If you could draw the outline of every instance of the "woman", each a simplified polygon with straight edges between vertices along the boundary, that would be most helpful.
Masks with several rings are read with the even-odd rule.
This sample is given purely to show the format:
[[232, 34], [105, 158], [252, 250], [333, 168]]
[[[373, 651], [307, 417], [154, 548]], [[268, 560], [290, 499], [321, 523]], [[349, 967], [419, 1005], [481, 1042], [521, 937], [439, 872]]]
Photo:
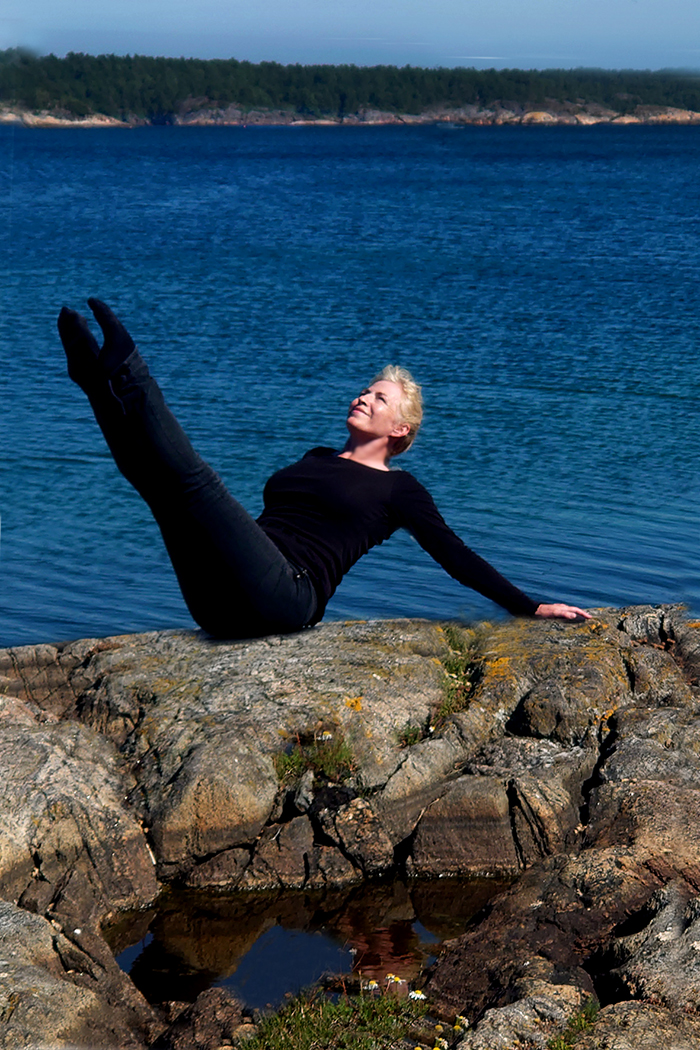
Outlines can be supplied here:
[[343, 575], [360, 556], [403, 525], [450, 574], [517, 615], [573, 619], [590, 618], [584, 610], [561, 604], [538, 604], [512, 585], [470, 549], [446, 526], [427, 491], [408, 472], [388, 470], [388, 460], [411, 445], [421, 419], [420, 389], [405, 370], [389, 367], [352, 402], [347, 419], [348, 441], [340, 453], [328, 448], [314, 448], [299, 462], [274, 474], [264, 489], [265, 508], [257, 523], [230, 494], [214, 471], [196, 453], [170, 410], [126, 329], [105, 304], [91, 298], [87, 301], [102, 331], [105, 343], [100, 349], [84, 317], [64, 307], [58, 317], [58, 329], [67, 356], [69, 376], [85, 391], [119, 469], [146, 501], [159, 526], [190, 613], [203, 630], [218, 638], [239, 638], [294, 631], [318, 622]]

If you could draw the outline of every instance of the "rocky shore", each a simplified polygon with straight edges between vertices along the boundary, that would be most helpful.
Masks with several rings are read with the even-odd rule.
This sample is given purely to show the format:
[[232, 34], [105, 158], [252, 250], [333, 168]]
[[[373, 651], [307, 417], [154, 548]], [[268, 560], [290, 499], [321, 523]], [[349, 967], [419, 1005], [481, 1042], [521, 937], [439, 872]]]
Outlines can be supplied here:
[[0, 651], [0, 1047], [208, 1048], [234, 1042], [252, 1030], [239, 1005], [220, 989], [202, 994], [195, 1004], [149, 1004], [117, 965], [102, 932], [120, 916], [151, 905], [165, 886], [248, 890], [336, 888], [380, 876], [506, 876], [515, 881], [472, 918], [463, 935], [447, 944], [421, 984], [441, 1016], [467, 1015], [472, 1024], [459, 1050], [543, 1048], [587, 998], [598, 997], [604, 1009], [576, 1048], [690, 1048], [700, 1046], [700, 624], [688, 621], [678, 607], [601, 610], [593, 621], [577, 624], [525, 621], [466, 627], [419, 621], [329, 624], [292, 636], [235, 643], [212, 642], [198, 632], [169, 631]]
[[0, 124], [33, 127], [134, 127], [152, 124], [183, 126], [267, 126], [404, 125], [558, 125], [587, 126], [599, 124], [630, 125], [683, 125], [700, 123], [700, 112], [669, 106], [639, 105], [631, 112], [622, 112], [594, 103], [560, 103], [548, 100], [541, 107], [523, 106], [506, 102], [486, 106], [470, 105], [454, 108], [437, 106], [417, 114], [401, 114], [369, 108], [339, 117], [304, 116], [295, 111], [279, 109], [246, 109], [237, 105], [217, 106], [203, 100], [192, 100], [179, 111], [151, 120], [134, 116], [120, 119], [97, 113], [79, 117], [62, 110], [31, 111], [17, 107], [0, 106]]

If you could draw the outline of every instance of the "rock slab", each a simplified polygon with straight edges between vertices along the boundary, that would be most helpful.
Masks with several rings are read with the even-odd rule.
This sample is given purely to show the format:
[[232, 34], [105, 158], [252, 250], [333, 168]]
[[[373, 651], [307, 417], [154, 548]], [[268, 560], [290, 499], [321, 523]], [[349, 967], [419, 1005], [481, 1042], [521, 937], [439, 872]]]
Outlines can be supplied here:
[[[518, 879], [444, 949], [429, 978], [429, 993], [441, 1006], [477, 1021], [463, 1041], [465, 1050], [520, 1043], [543, 1047], [571, 1010], [596, 994], [610, 1017], [628, 999], [652, 1001], [670, 1025], [674, 1010], [691, 1017], [696, 1004], [700, 858], [695, 829], [700, 812], [700, 628], [675, 607], [606, 610], [582, 624], [525, 621], [464, 626], [417, 621], [330, 624], [296, 635], [233, 643], [212, 642], [198, 632], [172, 631], [13, 649], [0, 652], [0, 893], [18, 923], [21, 916], [64, 939], [61, 959], [77, 951], [80, 964], [55, 970], [56, 954], [35, 939], [27, 961], [64, 983], [71, 1045], [86, 1045], [96, 1001], [113, 1013], [104, 1045], [149, 1046], [167, 1027], [118, 970], [101, 936], [101, 926], [119, 913], [151, 904], [167, 882], [211, 889], [333, 888], [381, 876], [486, 875]], [[0, 1046], [18, 1045], [11, 1025], [0, 1025]], [[37, 994], [50, 1016], [50, 985]], [[185, 1017], [168, 1038], [184, 1040]], [[195, 1009], [190, 1024], [204, 1024]]]

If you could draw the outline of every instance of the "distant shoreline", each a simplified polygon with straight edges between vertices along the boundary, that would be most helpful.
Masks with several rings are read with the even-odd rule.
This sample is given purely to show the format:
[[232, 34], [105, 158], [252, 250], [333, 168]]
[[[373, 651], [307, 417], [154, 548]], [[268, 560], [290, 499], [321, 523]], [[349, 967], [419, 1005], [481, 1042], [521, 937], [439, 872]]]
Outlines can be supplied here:
[[149, 126], [332, 126], [425, 125], [498, 126], [511, 125], [534, 126], [651, 125], [700, 125], [700, 112], [668, 106], [639, 105], [633, 113], [620, 113], [595, 103], [558, 103], [549, 107], [514, 107], [497, 103], [489, 106], [435, 107], [418, 114], [402, 114], [366, 108], [342, 117], [305, 117], [294, 111], [281, 109], [245, 109], [234, 104], [223, 107], [212, 106], [170, 115], [156, 120], [133, 116], [123, 120], [99, 113], [79, 117], [62, 110], [31, 110], [16, 106], [0, 106], [0, 126], [18, 126], [40, 128], [72, 127], [93, 128], [129, 128]]

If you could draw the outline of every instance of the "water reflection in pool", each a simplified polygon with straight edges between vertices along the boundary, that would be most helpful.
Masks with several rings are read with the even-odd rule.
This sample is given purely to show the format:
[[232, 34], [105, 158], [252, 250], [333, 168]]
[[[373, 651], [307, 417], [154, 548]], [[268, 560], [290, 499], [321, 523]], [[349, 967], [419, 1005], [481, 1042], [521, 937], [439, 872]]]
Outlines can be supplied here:
[[215, 984], [224, 985], [251, 1007], [277, 1006], [287, 993], [295, 993], [327, 973], [356, 974], [381, 981], [388, 972], [412, 982], [428, 964], [439, 943], [462, 932], [467, 921], [505, 884], [495, 880], [424, 880], [408, 882], [378, 883], [323, 894], [298, 892], [217, 895], [168, 891], [152, 911], [132, 916], [106, 933], [120, 963], [150, 1002], [191, 1001], [203, 990]]

